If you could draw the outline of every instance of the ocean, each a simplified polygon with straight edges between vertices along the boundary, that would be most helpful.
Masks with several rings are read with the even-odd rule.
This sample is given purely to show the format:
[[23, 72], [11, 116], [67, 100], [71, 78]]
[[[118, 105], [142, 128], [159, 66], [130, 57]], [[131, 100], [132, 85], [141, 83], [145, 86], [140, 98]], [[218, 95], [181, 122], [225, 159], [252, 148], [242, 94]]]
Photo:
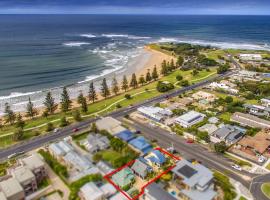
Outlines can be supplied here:
[[257, 49], [270, 50], [270, 16], [159, 16], [153, 15], [147, 16], [125, 15], [0, 15], [0, 114], [2, 113], [6, 102], [10, 103], [14, 110], [23, 111], [30, 96], [36, 106], [41, 106], [46, 92], [50, 89], [58, 102], [61, 87], [66, 86], [74, 99], [80, 91], [87, 92], [89, 81], [99, 81], [102, 77], [114, 74], [124, 73], [143, 52], [143, 45], [152, 42], [186, 42], [195, 44], [208, 45], [224, 48]]

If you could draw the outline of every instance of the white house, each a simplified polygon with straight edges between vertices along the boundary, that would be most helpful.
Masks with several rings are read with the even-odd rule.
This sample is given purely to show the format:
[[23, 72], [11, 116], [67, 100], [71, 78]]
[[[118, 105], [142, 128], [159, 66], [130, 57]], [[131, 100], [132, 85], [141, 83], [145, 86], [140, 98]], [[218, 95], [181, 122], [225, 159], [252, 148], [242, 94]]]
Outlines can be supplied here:
[[188, 111], [190, 112], [186, 113], [175, 119], [175, 123], [176, 123], [185, 128], [191, 127], [191, 126], [196, 124], [204, 120], [205, 116], [204, 114], [194, 111]]
[[157, 122], [163, 121], [166, 116], [170, 116], [173, 115], [172, 111], [168, 109], [164, 109], [159, 107], [147, 106], [149, 107], [145, 106], [141, 106], [143, 107], [139, 107], [137, 110], [139, 113], [155, 121], [159, 121]]
[[259, 54], [240, 54], [239, 56], [240, 60], [245, 61], [261, 61], [262, 60], [262, 56]]
[[213, 83], [209, 84], [209, 88], [214, 89], [220, 89], [232, 94], [238, 94], [239, 90], [232, 88], [227, 85], [223, 83], [211, 82]]

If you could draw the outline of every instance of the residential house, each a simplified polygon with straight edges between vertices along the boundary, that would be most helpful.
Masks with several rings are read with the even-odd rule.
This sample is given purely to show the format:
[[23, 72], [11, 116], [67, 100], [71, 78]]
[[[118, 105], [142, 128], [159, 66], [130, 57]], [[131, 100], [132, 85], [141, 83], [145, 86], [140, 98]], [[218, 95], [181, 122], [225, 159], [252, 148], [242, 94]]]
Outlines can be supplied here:
[[102, 161], [99, 161], [96, 165], [102, 174], [105, 175], [111, 173], [114, 169], [108, 164]]
[[110, 144], [110, 143], [109, 139], [105, 136], [100, 135], [102, 134], [96, 134], [92, 133], [90, 134], [89, 134], [86, 140], [81, 141], [81, 144], [91, 153], [95, 153], [101, 150], [103, 150], [109, 148]]
[[66, 165], [70, 168], [74, 168], [79, 172], [87, 170], [93, 167], [93, 165], [87, 157], [81, 155], [74, 151], [67, 153], [63, 158], [64, 161]]
[[183, 106], [187, 106], [191, 105], [194, 101], [192, 98], [188, 97], [182, 97], [184, 98], [180, 98], [178, 101], [179, 104]]
[[270, 134], [267, 132], [263, 130], [264, 131], [261, 131], [254, 136], [253, 137], [249, 136], [247, 136], [240, 140], [235, 146], [235, 148], [240, 149], [241, 151], [251, 155], [262, 155], [266, 153], [269, 157], [270, 141]]
[[99, 130], [105, 130], [110, 133], [110, 134], [115, 135], [121, 132], [122, 131], [126, 130], [126, 128], [121, 125], [121, 122], [111, 117], [105, 117], [101, 119], [96, 122], [96, 125]]
[[153, 183], [151, 184], [145, 188], [145, 191], [142, 197], [143, 200], [176, 200], [176, 198], [175, 198], [170, 194], [162, 188], [157, 184], [155, 183]]
[[24, 166], [20, 166], [18, 167], [13, 169], [9, 169], [9, 173], [17, 180], [22, 187], [25, 193], [25, 195], [28, 195], [36, 191], [37, 191], [38, 187], [37, 182], [35, 176], [32, 172], [31, 170]]
[[194, 111], [190, 111], [186, 113], [175, 119], [175, 123], [176, 123], [185, 128], [188, 128], [204, 120], [205, 116], [204, 114]]
[[219, 121], [220, 120], [216, 117], [210, 117], [208, 120], [209, 123], [213, 124], [217, 124]]
[[82, 187], [80, 189], [79, 195], [82, 200], [103, 200], [107, 198], [108, 198], [116, 193], [116, 189], [110, 184], [108, 183], [99, 187], [94, 183], [92, 182], [88, 182], [90, 183], [87, 183]]
[[155, 121], [160, 122], [164, 121], [164, 119], [168, 116], [169, 116], [173, 115], [172, 111], [168, 109], [164, 109], [159, 107], [148, 106], [141, 106], [143, 107], [139, 107], [137, 110], [139, 113], [148, 118]]
[[141, 179], [145, 179], [147, 176], [152, 170], [152, 168], [148, 165], [146, 160], [144, 158], [140, 157], [141, 158], [136, 159], [134, 163], [131, 168], [134, 173], [135, 174], [141, 178]]
[[252, 115], [238, 112], [237, 112], [232, 115], [230, 120], [238, 123], [244, 126], [247, 126], [255, 128], [267, 129], [270, 128], [270, 121], [262, 119]]
[[193, 94], [192, 93], [192, 98], [196, 100], [204, 100], [210, 103], [214, 102], [217, 98], [216, 95], [203, 91], [199, 91], [197, 92]]
[[117, 134], [116, 137], [117, 137], [126, 142], [128, 142], [135, 138], [136, 137], [135, 134], [130, 131], [130, 130], [127, 129]]
[[201, 132], [206, 132], [210, 135], [218, 129], [218, 127], [214, 124], [206, 124], [202, 126], [197, 129]]
[[222, 91], [227, 92], [231, 94], [238, 94], [239, 92], [239, 90], [234, 88], [232, 88], [224, 83], [211, 82], [213, 83], [209, 84], [209, 88], [213, 89], [213, 90], [217, 89], [224, 90]]
[[245, 104], [243, 105], [244, 107], [247, 111], [248, 112], [253, 115], [260, 116], [262, 117], [263, 116], [269, 117], [270, 113], [270, 108], [264, 106], [258, 105]]
[[14, 178], [13, 177], [6, 180], [0, 182], [0, 194], [1, 200], [24, 200], [25, 198], [25, 194], [23, 189], [19, 182]]
[[135, 179], [135, 175], [134, 175], [132, 170], [129, 168], [127, 167], [123, 169], [112, 176], [112, 181], [121, 188], [123, 189], [124, 188], [132, 185]]
[[245, 61], [262, 61], [262, 56], [259, 54], [239, 54], [239, 56], [240, 60]]
[[211, 142], [216, 143], [223, 141], [226, 142], [227, 145], [231, 145], [235, 143], [241, 139], [245, 134], [246, 130], [241, 128], [236, 127], [238, 126], [225, 125], [224, 126], [218, 129], [211, 134], [210, 139]]
[[29, 169], [30, 169], [35, 176], [37, 183], [38, 184], [42, 182], [47, 176], [47, 172], [45, 167], [45, 163], [40, 156], [36, 154], [32, 154], [31, 156], [24, 158], [21, 159], [20, 162]]
[[270, 98], [262, 98], [261, 100], [261, 104], [266, 107], [270, 107]]
[[144, 154], [147, 153], [152, 150], [152, 148], [151, 143], [150, 145], [143, 136], [140, 136], [136, 138], [130, 141], [129, 140], [129, 144], [137, 150], [138, 150]]
[[49, 148], [49, 151], [56, 159], [61, 160], [62, 160], [63, 157], [68, 153], [74, 151], [74, 149], [70, 144], [65, 141], [59, 141], [61, 142], [50, 144], [48, 150]]
[[127, 197], [125, 196], [120, 192], [119, 192], [110, 198], [108, 199], [111, 200], [127, 200]]
[[213, 186], [214, 177], [213, 176], [213, 172], [207, 168], [200, 164], [193, 164], [184, 159], [182, 159], [177, 163], [176, 167], [172, 170], [173, 174], [173, 181], [175, 185], [179, 190], [179, 197], [180, 199], [189, 200], [212, 200], [216, 197], [217, 193], [214, 191]]
[[242, 71], [239, 71], [237, 75], [241, 78], [249, 80], [253, 80], [260, 79], [259, 73], [257, 72], [244, 70], [240, 70]]
[[230, 87], [230, 88], [234, 88], [238, 86], [236, 84], [231, 82], [232, 81], [226, 80], [221, 80], [220, 83], [224, 84]]
[[166, 161], [166, 159], [164, 155], [158, 150], [154, 150], [152, 151], [147, 155], [144, 157], [148, 164], [153, 167], [156, 166], [161, 167]]

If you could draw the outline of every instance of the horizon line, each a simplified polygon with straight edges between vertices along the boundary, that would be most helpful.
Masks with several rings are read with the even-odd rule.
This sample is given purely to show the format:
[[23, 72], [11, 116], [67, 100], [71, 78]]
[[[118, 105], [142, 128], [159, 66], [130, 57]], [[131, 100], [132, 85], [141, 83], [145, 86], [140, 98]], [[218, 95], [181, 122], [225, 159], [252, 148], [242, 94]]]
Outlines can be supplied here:
[[167, 14], [157, 13], [144, 13], [140, 14], [126, 13], [114, 14], [116, 13], [0, 13], [0, 15], [117, 15], [115, 16], [119, 15], [119, 16], [123, 15], [142, 16], [148, 16], [146, 15], [153, 16], [270, 16], [270, 14], [181, 14], [179, 13], [180, 14], [173, 13], [175, 14], [171, 14], [165, 13]]

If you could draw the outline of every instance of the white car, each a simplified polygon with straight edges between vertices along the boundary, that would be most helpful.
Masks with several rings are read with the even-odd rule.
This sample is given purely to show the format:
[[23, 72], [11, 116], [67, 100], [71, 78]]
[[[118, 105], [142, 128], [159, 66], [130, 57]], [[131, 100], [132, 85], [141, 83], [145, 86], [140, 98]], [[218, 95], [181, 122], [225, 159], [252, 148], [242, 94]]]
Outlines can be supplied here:
[[59, 128], [55, 128], [53, 132], [56, 133], [60, 130]]
[[176, 135], [176, 133], [174, 132], [168, 132], [172, 135]]
[[266, 160], [267, 159], [263, 156], [261, 156], [258, 158], [258, 162], [261, 163], [265, 162]]
[[233, 164], [232, 167], [233, 168], [239, 171], [242, 171], [242, 169], [239, 165]]

